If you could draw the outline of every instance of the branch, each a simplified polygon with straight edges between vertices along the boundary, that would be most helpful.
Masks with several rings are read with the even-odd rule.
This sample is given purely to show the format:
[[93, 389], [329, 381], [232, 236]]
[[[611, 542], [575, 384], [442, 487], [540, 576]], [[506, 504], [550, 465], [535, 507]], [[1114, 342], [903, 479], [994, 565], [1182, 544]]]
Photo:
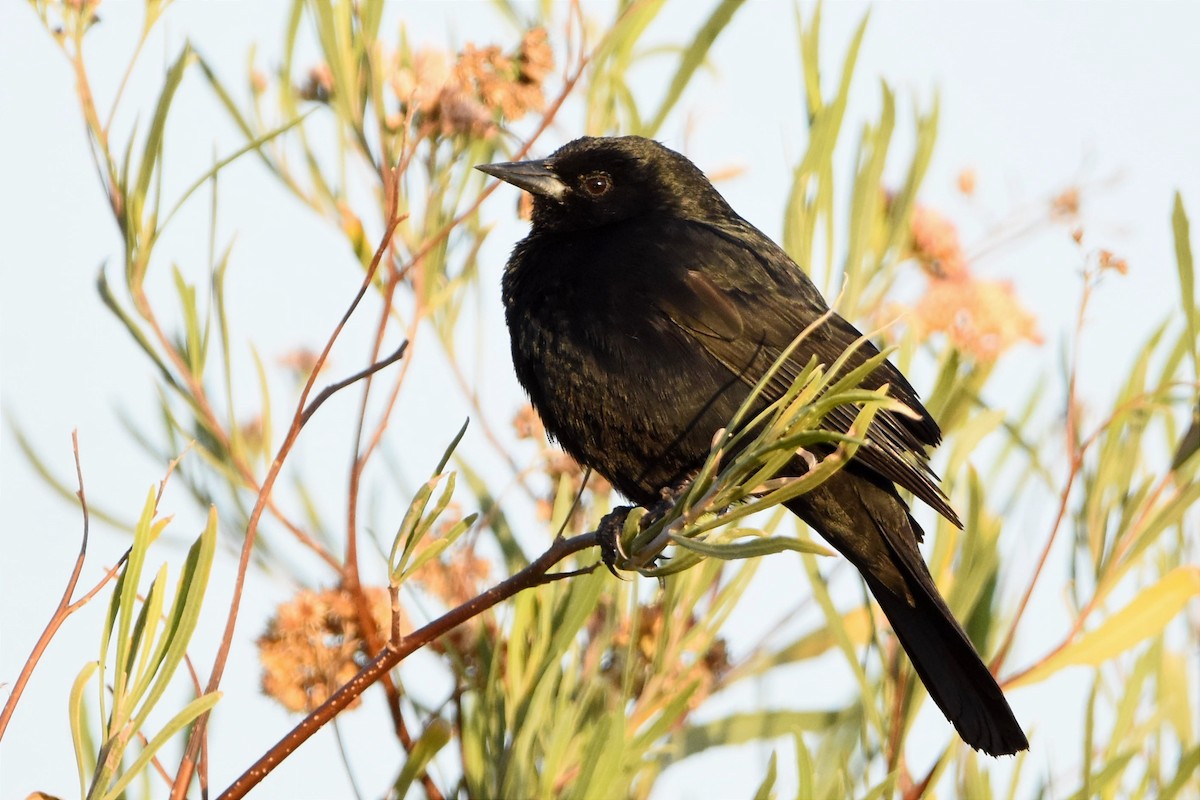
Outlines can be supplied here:
[[77, 432], [72, 431], [72, 442], [78, 485], [77, 496], [79, 500], [83, 517], [83, 530], [80, 550], [60, 602], [27, 659], [0, 714], [0, 741], [33, 672], [51, 641], [67, 618], [93, 598], [116, 574], [128, 556], [128, 550], [93, 588], [76, 601], [71, 601], [85, 562], [89, 537], [90, 518], [84, 491]]
[[400, 640], [391, 643], [353, 678], [296, 726], [237, 779], [219, 796], [218, 800], [236, 800], [243, 797], [316, 732], [344, 709], [355, 699], [409, 655], [446, 634], [452, 629], [523, 590], [564, 578], [574, 576], [590, 569], [548, 574], [549, 569], [567, 556], [598, 545], [598, 534], [594, 531], [567, 539], [558, 539], [537, 559], [511, 577]]
[[300, 426], [304, 425], [319, 408], [322, 404], [337, 392], [385, 368], [398, 361], [404, 356], [409, 343], [407, 338], [391, 355], [359, 372], [337, 383], [327, 386], [304, 410], [300, 419]]
[[[309, 415], [308, 409], [318, 407], [326, 396], [325, 391], [313, 401], [313, 406], [309, 407], [308, 398], [321, 368], [345, 326], [370, 287], [385, 253], [390, 247], [395, 230], [402, 219], [393, 205], [389, 212], [389, 220], [370, 266], [354, 298], [329, 337], [310, 374], [299, 400], [292, 424], [261, 485], [256, 504], [250, 515], [241, 553], [225, 629], [205, 692], [213, 692], [218, 689], [231, 648], [247, 572], [261, 516], [268, 503], [274, 485]], [[205, 712], [197, 720], [192, 730], [172, 789], [171, 800], [183, 800], [196, 768], [197, 757], [206, 734], [209, 712]]]

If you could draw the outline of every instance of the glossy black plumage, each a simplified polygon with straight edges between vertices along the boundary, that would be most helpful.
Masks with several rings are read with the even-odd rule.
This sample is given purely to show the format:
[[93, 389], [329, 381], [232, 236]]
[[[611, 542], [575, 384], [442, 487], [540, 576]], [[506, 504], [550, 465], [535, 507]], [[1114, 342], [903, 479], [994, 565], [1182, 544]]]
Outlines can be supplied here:
[[[551, 436], [578, 461], [597, 470], [633, 501], [649, 505], [700, 467], [716, 430], [727, 423], [751, 388], [800, 332], [828, 310], [818, 290], [781, 248], [735, 213], [690, 160], [654, 142], [638, 137], [577, 139], [544, 161], [479, 167], [534, 194], [533, 231], [515, 248], [503, 277], [503, 294], [516, 372]], [[969, 745], [994, 755], [1013, 753], [1029, 746], [1002, 693], [938, 593], [917, 548], [922, 533], [895, 489], [903, 487], [961, 526], [929, 468], [925, 449], [940, 442], [940, 431], [903, 375], [886, 361], [863, 382], [868, 389], [882, 386], [914, 412], [912, 417], [881, 411], [854, 460], [830, 480], [787, 505], [859, 568], [933, 698]], [[812, 356], [828, 366], [861, 337], [858, 330], [835, 314], [806, 338], [769, 388], [765, 402], [785, 389]], [[835, 410], [825, 424], [845, 431], [854, 418], [853, 408]], [[850, 359], [850, 368], [879, 352], [865, 342]]]

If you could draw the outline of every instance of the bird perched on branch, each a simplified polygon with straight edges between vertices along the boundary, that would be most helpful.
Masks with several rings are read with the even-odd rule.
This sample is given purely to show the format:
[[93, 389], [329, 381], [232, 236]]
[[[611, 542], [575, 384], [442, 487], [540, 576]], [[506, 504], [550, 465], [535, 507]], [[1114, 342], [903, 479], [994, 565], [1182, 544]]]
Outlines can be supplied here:
[[[782, 249], [735, 212], [692, 161], [652, 140], [632, 137], [575, 139], [545, 160], [481, 165], [480, 169], [533, 195], [532, 230], [514, 249], [503, 277], [503, 295], [516, 373], [551, 436], [581, 464], [593, 468], [636, 503], [653, 505], [663, 489], [685, 482], [705, 461], [715, 432], [727, 424], [754, 386], [800, 332], [829, 311], [814, 284]], [[885, 360], [861, 384], [869, 390], [883, 387], [912, 413], [878, 412], [856, 454], [841, 470], [809, 492], [787, 502], [786, 506], [850, 560], [862, 575], [931, 696], [968, 744], [995, 757], [1027, 749], [1027, 741], [998, 685], [940, 595], [917, 548], [923, 534], [896, 488], [906, 489], [961, 527], [928, 464], [926, 448], [939, 444], [941, 432], [904, 376]], [[782, 394], [813, 357], [828, 367], [862, 338], [858, 329], [836, 314], [831, 314], [796, 347], [760, 398], [763, 407]], [[845, 433], [857, 414], [852, 406], [839, 406], [826, 417], [823, 425]], [[844, 369], [851, 370], [879, 352], [866, 341], [853, 351]], [[798, 455], [782, 474], [802, 475], [809, 467]]]

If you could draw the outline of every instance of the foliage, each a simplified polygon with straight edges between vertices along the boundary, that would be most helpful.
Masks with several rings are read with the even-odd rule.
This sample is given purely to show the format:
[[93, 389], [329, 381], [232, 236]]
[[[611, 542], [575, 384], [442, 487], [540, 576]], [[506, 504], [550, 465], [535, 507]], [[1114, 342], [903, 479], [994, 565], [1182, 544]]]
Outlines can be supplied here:
[[[83, 47], [96, 18], [93, 1], [32, 4], [74, 69], [93, 156], [123, 243], [120, 268], [100, 273], [99, 295], [154, 367], [163, 428], [131, 434], [166, 464], [190, 447], [175, 476], [210, 514], [166, 615], [166, 571], [139, 589], [162, 520], [153, 494], [132, 529], [133, 547], [112, 591], [99, 661], [85, 667], [70, 696], [82, 795], [128, 795], [167, 739], [187, 731], [183, 759], [157, 768], [179, 797], [209, 783], [201, 753], [209, 714], [238, 716], [217, 702], [244, 582], [310, 555], [321, 573], [290, 575], [302, 588], [259, 641], [271, 696], [313, 716], [295, 730], [305, 738], [378, 680], [394, 736], [407, 755], [396, 767], [391, 796], [547, 797], [650, 796], [664, 770], [718, 746], [764, 740], [777, 744], [756, 796], [776, 796], [779, 762], [793, 760], [802, 797], [925, 795], [940, 787], [963, 796], [1036, 796], [1051, 781], [1073, 780], [1078, 796], [1193, 797], [1200, 752], [1189, 671], [1200, 637], [1171, 623], [1200, 591], [1195, 539], [1198, 458], [1185, 452], [1171, 467], [1182, 410], [1194, 407], [1199, 356], [1189, 227], [1181, 198], [1173, 215], [1182, 304], [1147, 340], [1114, 404], [1091, 426], [1074, 388], [1089, 295], [1124, 264], [1079, 242], [1085, 288], [1064, 381], [1065, 415], [1049, 393], [1034, 393], [1015, 414], [985, 401], [994, 368], [1018, 341], [1038, 337], [1010, 288], [974, 277], [954, 231], [916, 199], [933, 152], [940, 108], [919, 109], [901, 184], [884, 184], [897, 126], [896, 97], [883, 83], [878, 116], [858, 132], [848, 187], [834, 155], [847, 146], [844, 119], [866, 22], [857, 30], [833, 79], [818, 68], [820, 9], [797, 21], [809, 132], [786, 203], [782, 242], [849, 318], [871, 327], [895, 317], [894, 284], [910, 263], [924, 268], [928, 292], [903, 329], [887, 328], [902, 367], [922, 358], [938, 368], [927, 405], [944, 427], [945, 484], [964, 512], [965, 534], [941, 520], [930, 533], [930, 570], [1009, 690], [1039, 682], [1070, 666], [1087, 666], [1094, 681], [1083, 729], [1083, 761], [1072, 774], [1033, 774], [1042, 763], [999, 767], [965, 748], [946, 726], [942, 753], [928, 772], [909, 767], [905, 743], [925, 693], [870, 605], [839, 602], [815, 559], [823, 551], [772, 505], [812, 486], [860, 444], [852, 434], [804, 479], [772, 483], [772, 473], [796, 448], [832, 439], [815, 428], [834, 404], [857, 404], [860, 432], [888, 398], [856, 389], [857, 375], [830, 387], [828, 365], [813, 365], [766, 415], [757, 441], [728, 464], [720, 456], [742, 429], [735, 422], [715, 440], [712, 459], [678, 504], [643, 531], [633, 513], [624, 536], [625, 566], [660, 578], [658, 589], [596, 570], [593, 530], [610, 505], [608, 487], [546, 447], [522, 464], [474, 381], [468, 305], [482, 280], [478, 254], [490, 229], [480, 211], [493, 189], [472, 165], [547, 150], [547, 129], [656, 134], [679, 107], [741, 0], [723, 0], [670, 48], [664, 96], [645, 108], [632, 80], [662, 1], [623, 2], [598, 26], [577, 6], [497, 4], [510, 27], [501, 44], [440, 52], [383, 35], [383, 0], [295, 0], [284, 23], [284, 60], [274, 77], [251, 69], [245, 94], [226, 83], [227, 68], [183, 45], [164, 76], [158, 99], [123, 141], [112, 134], [122, 90], [107, 118], [96, 109]], [[215, 218], [223, 170], [253, 161], [299, 202], [296, 224], [323, 218], [343, 235], [349, 268], [363, 281], [355, 298], [330, 298], [330, 313], [343, 314], [320, 353], [299, 352], [291, 364], [299, 388], [282, 400], [257, 350], [250, 375], [234, 367], [243, 353], [226, 286], [238, 260], [229, 241], [207, 262], [172, 266], [170, 296], [147, 278], [166, 270], [155, 249], [181, 209], [210, 190]], [[727, 642], [725, 624], [755, 578], [759, 555], [793, 549], [810, 581], [810, 625], [792, 641]], [[156, 735], [142, 732], [186, 652], [218, 540], [239, 554], [234, 600], [214, 665]], [[165, 196], [163, 170], [181, 92], [210, 92], [245, 141], [174, 197]], [[307, 484], [294, 447], [330, 396], [358, 391], [357, 413], [342, 432], [353, 453], [343, 526], [321, 519], [320, 487]], [[860, 690], [848, 701], [798, 692], [783, 705], [698, 718], [712, 695], [834, 653]], [[444, 432], [445, 449], [428, 479], [411, 488], [403, 475], [434, 462], [436, 453], [390, 456], [385, 437], [402, 393], [459, 394], [472, 408], [471, 426]], [[1061, 537], [1070, 537], [1072, 626], [1050, 652], [1020, 665], [1011, 656], [1032, 595]], [[1038, 567], [1028, 576], [1001, 569], [1001, 520], [1016, 502], [1039, 502]], [[411, 697], [397, 663], [422, 646], [454, 689], [434, 708]], [[314, 391], [346, 323], [367, 318], [372, 332], [355, 374]], [[441, 361], [443, 385], [414, 384], [408, 366], [417, 355]], [[129, 69], [169, 3], [150, 3]], [[403, 496], [407, 506], [391, 517], [367, 501], [378, 492]], [[487, 467], [458, 450], [464, 436], [491, 450]], [[97, 672], [97, 722], [89, 721], [82, 687]], [[536, 559], [523, 543], [555, 536], [555, 546]], [[1009, 499], [990, 488], [1010, 475], [1020, 476]], [[1066, 461], [1056, 460], [1034, 442], [1062, 442]], [[519, 435], [540, 442], [536, 420], [524, 418]], [[1074, 219], [1061, 203], [1045, 210], [1046, 220]], [[314, 47], [322, 60], [306, 70], [296, 60]], [[295, 747], [261, 755], [268, 770]], [[264, 544], [262, 524], [287, 533]], [[512, 577], [489, 590], [496, 569]]]

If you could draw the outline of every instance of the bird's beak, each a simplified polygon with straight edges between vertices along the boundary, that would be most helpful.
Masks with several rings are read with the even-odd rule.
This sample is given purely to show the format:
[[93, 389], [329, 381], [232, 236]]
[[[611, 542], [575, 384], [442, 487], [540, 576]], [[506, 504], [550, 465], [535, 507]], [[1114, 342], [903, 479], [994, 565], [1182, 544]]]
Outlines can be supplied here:
[[492, 163], [494, 164], [477, 165], [476, 169], [527, 191], [536, 196], [546, 197], [560, 202], [567, 191], [567, 186], [551, 170], [544, 159], [533, 161]]

